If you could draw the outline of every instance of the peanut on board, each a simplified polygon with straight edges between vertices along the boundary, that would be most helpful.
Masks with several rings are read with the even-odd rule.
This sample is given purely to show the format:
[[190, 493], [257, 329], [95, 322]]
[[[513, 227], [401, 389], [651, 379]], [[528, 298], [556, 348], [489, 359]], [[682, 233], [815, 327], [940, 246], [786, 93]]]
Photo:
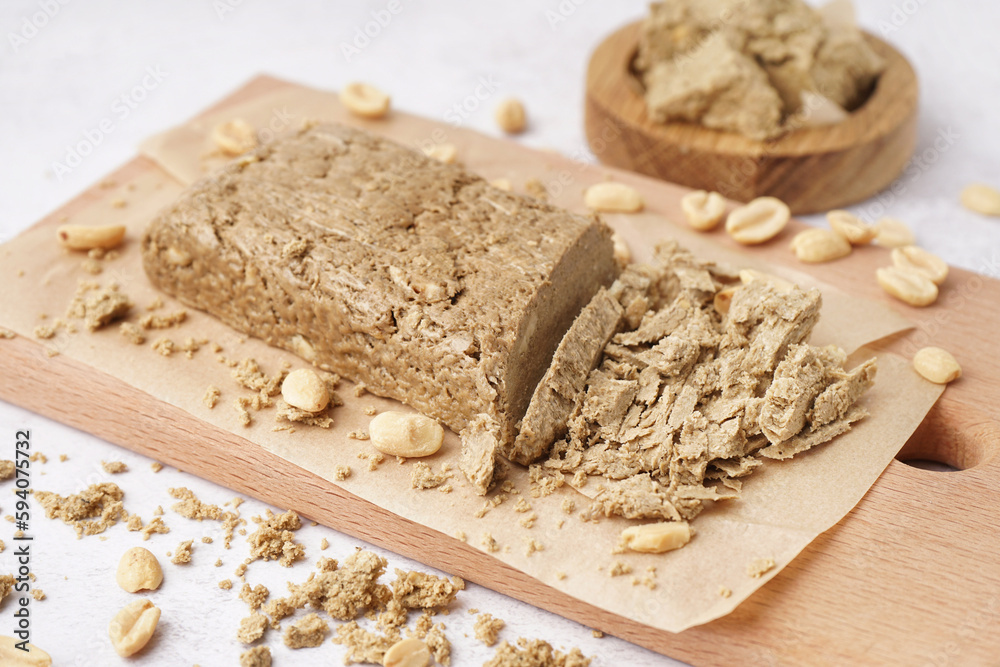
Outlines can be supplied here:
[[794, 237], [790, 247], [800, 261], [808, 263], [821, 263], [842, 258], [851, 254], [852, 247], [848, 240], [832, 230], [822, 229], [808, 229], [799, 233]]
[[458, 152], [456, 146], [451, 143], [442, 143], [426, 147], [422, 149], [425, 155], [446, 164], [452, 164], [456, 162]]
[[891, 256], [894, 266], [899, 268], [916, 270], [922, 272], [933, 282], [937, 285], [941, 285], [947, 278], [949, 271], [948, 264], [941, 258], [917, 246], [905, 246], [892, 249]]
[[852, 245], [867, 245], [875, 238], [876, 230], [874, 226], [866, 224], [850, 212], [842, 210], [834, 210], [827, 213], [826, 217], [833, 231], [840, 235]]
[[743, 269], [739, 271], [739, 276], [742, 284], [746, 285], [756, 280], [761, 280], [768, 283], [780, 292], [788, 292], [795, 288], [795, 284], [771, 274], [751, 269]]
[[918, 351], [913, 359], [913, 365], [916, 371], [927, 380], [939, 384], [947, 384], [962, 376], [962, 368], [952, 354], [939, 347], [927, 347]]
[[522, 102], [514, 98], [508, 98], [500, 102], [495, 111], [495, 118], [498, 125], [503, 131], [509, 134], [514, 134], [522, 132], [526, 127], [526, 113]]
[[212, 131], [212, 139], [216, 146], [224, 153], [231, 155], [240, 155], [257, 147], [258, 141], [254, 127], [241, 117], [215, 125]]
[[431, 654], [427, 645], [422, 641], [416, 638], [408, 638], [400, 641], [391, 646], [384, 655], [382, 663], [383, 667], [425, 667], [430, 663]]
[[750, 245], [763, 243], [777, 236], [785, 227], [790, 219], [790, 211], [787, 205], [779, 199], [772, 197], [759, 197], [744, 205], [733, 210], [726, 219], [726, 230], [734, 240], [741, 244]]
[[604, 212], [638, 212], [644, 208], [645, 203], [639, 192], [626, 184], [614, 182], [603, 182], [591, 186], [585, 191], [584, 200], [585, 205], [592, 210]]
[[876, 275], [879, 285], [890, 295], [912, 306], [921, 307], [928, 306], [935, 302], [938, 296], [938, 287], [922, 272], [911, 269], [904, 269], [894, 266], [878, 269]]
[[138, 652], [148, 643], [155, 631], [160, 615], [160, 610], [147, 599], [139, 599], [125, 606], [115, 615], [109, 627], [109, 636], [116, 652], [122, 657], [128, 657]]
[[0, 636], [0, 665], [7, 667], [49, 667], [53, 664], [51, 657], [44, 651], [31, 643], [27, 644], [27, 652], [16, 647], [22, 640], [7, 636]]
[[992, 216], [1000, 216], [1000, 190], [984, 184], [972, 184], [963, 189], [960, 198], [962, 205], [969, 210], [985, 215]]
[[726, 201], [722, 195], [716, 192], [709, 192], [702, 190], [687, 193], [681, 200], [681, 209], [689, 225], [693, 228], [700, 231], [708, 231], [715, 228], [725, 216], [726, 206]]
[[119, 246], [123, 241], [126, 230], [124, 225], [87, 226], [74, 224], [61, 225], [57, 230], [57, 237], [61, 245], [72, 250], [89, 250], [97, 248], [108, 250]]
[[875, 239], [875, 243], [881, 246], [891, 248], [912, 245], [915, 243], [915, 237], [912, 231], [906, 223], [894, 218], [885, 217], [877, 221], [875, 225], [876, 232]]
[[163, 574], [161, 566], [153, 553], [143, 547], [132, 547], [124, 553], [119, 563], [116, 575], [116, 580], [119, 586], [126, 591], [132, 593], [142, 590], [156, 590], [162, 582]]
[[616, 262], [620, 267], [625, 268], [631, 262], [632, 256], [631, 251], [627, 243], [621, 235], [614, 231], [612, 237], [614, 258]]
[[504, 191], [512, 191], [512, 184], [510, 180], [506, 178], [498, 178], [489, 182], [491, 186]]
[[339, 96], [340, 101], [348, 111], [357, 116], [372, 119], [379, 119], [387, 115], [390, 105], [390, 97], [372, 85], [360, 82], [355, 82], [349, 84], [342, 89]]
[[373, 447], [390, 456], [415, 457], [428, 456], [437, 452], [441, 447], [443, 440], [443, 427], [436, 421], [424, 415], [397, 411], [386, 411], [374, 417], [369, 424], [369, 434]]
[[662, 522], [629, 527], [622, 531], [621, 536], [622, 545], [629, 550], [646, 553], [662, 553], [682, 547], [689, 542], [692, 534], [690, 527], [687, 522], [681, 521], [677, 522]]
[[330, 399], [329, 392], [324, 381], [314, 370], [302, 368], [290, 372], [283, 381], [281, 391], [283, 399], [291, 406], [307, 412], [320, 412], [328, 406]]

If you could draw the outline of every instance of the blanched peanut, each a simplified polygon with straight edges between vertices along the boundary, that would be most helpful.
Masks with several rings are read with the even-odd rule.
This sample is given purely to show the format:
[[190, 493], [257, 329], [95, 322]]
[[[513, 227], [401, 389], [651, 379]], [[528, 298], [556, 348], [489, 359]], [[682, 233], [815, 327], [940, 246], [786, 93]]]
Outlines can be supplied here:
[[852, 248], [850, 243], [843, 237], [832, 230], [822, 229], [808, 229], [797, 234], [791, 243], [791, 249], [800, 261], [808, 263], [821, 263], [845, 257], [851, 254]]
[[948, 265], [945, 261], [920, 247], [911, 245], [893, 249], [891, 255], [893, 263], [897, 268], [916, 270], [922, 272], [933, 282], [937, 285], [941, 285], [947, 278], [949, 271]]
[[630, 249], [623, 237], [615, 231], [612, 235], [612, 240], [614, 248], [614, 258], [616, 262], [620, 267], [624, 268], [631, 262], [632, 256]]
[[693, 228], [700, 231], [707, 231], [715, 228], [725, 216], [726, 200], [718, 192], [709, 192], [702, 190], [687, 193], [681, 200], [681, 208], [689, 225]]
[[947, 384], [961, 377], [962, 370], [956, 359], [947, 351], [938, 347], [927, 347], [918, 351], [913, 359], [913, 365], [916, 371], [927, 380], [939, 384]]
[[160, 615], [160, 610], [147, 599], [142, 599], [132, 602], [124, 607], [116, 614], [109, 627], [109, 634], [113, 647], [120, 656], [125, 657], [131, 656], [139, 651], [148, 643], [155, 631]]
[[431, 654], [427, 645], [422, 641], [416, 638], [410, 638], [399, 641], [388, 649], [384, 655], [382, 665], [386, 667], [425, 667], [430, 663]]
[[1000, 216], [1000, 191], [990, 186], [983, 184], [971, 184], [962, 191], [960, 199], [963, 206], [970, 210], [984, 215], [995, 216]]
[[897, 219], [891, 218], [881, 218], [875, 225], [876, 232], [875, 243], [881, 246], [892, 248], [915, 244], [915, 237], [911, 229], [903, 222]]
[[0, 636], [0, 665], [7, 667], [49, 667], [53, 664], [51, 657], [44, 651], [31, 643], [27, 644], [27, 652], [16, 647], [22, 640], [6, 636]]
[[497, 178], [489, 182], [491, 186], [504, 191], [508, 191], [508, 192], [512, 190], [512, 185], [510, 180], [506, 178]]
[[423, 148], [424, 154], [445, 164], [453, 164], [457, 158], [457, 147], [451, 143], [443, 143]]
[[621, 534], [621, 541], [624, 547], [633, 551], [648, 553], [661, 553], [682, 547], [690, 541], [691, 535], [690, 525], [686, 522], [663, 522], [625, 528]]
[[713, 305], [716, 311], [721, 315], [725, 315], [729, 312], [734, 293], [735, 293], [736, 289], [735, 287], [727, 287], [716, 293], [713, 300]]
[[212, 129], [212, 138], [217, 147], [223, 152], [230, 155], [240, 155], [257, 147], [258, 142], [254, 127], [240, 117], [217, 125]]
[[879, 268], [876, 273], [879, 285], [890, 295], [910, 305], [918, 307], [928, 306], [935, 302], [938, 296], [938, 287], [922, 272], [910, 269], [903, 269], [895, 267]]
[[57, 236], [60, 244], [67, 248], [75, 250], [88, 250], [99, 248], [107, 250], [119, 246], [123, 241], [126, 230], [125, 226], [121, 225], [87, 226], [73, 224], [61, 225], [57, 230]]
[[304, 368], [294, 370], [287, 375], [282, 384], [281, 391], [283, 399], [291, 406], [307, 412], [317, 413], [321, 411], [327, 407], [330, 399], [329, 392], [325, 383], [316, 372], [309, 369]]
[[376, 449], [391, 456], [414, 457], [428, 456], [435, 453], [440, 449], [443, 439], [443, 427], [436, 421], [424, 415], [397, 411], [388, 411], [379, 414], [370, 421], [369, 432], [372, 443]]
[[827, 213], [827, 219], [832, 229], [852, 245], [868, 245], [876, 236], [876, 227], [866, 224], [850, 212], [841, 210], [834, 210]]
[[132, 593], [142, 590], [156, 590], [162, 582], [163, 578], [162, 568], [154, 554], [142, 547], [133, 547], [124, 553], [119, 563], [116, 575], [116, 580], [119, 586], [126, 591]]
[[790, 219], [790, 211], [787, 205], [779, 199], [772, 197], [760, 197], [732, 211], [726, 221], [726, 230], [734, 240], [742, 244], [751, 245], [763, 243], [777, 236], [785, 227]]
[[588, 187], [584, 196], [584, 203], [590, 209], [603, 212], [638, 212], [644, 208], [644, 201], [639, 192], [626, 184], [613, 182], [604, 182]]
[[526, 124], [526, 114], [523, 104], [518, 100], [514, 98], [509, 98], [502, 101], [496, 109], [495, 114], [496, 122], [503, 131], [509, 134], [515, 134], [524, 131]]
[[761, 280], [766, 281], [781, 292], [789, 292], [796, 286], [788, 281], [771, 274], [751, 269], [744, 269], [739, 272], [740, 281], [745, 285], [756, 280]]
[[342, 89], [339, 96], [340, 101], [348, 111], [357, 116], [372, 119], [382, 118], [387, 115], [390, 105], [390, 97], [375, 87], [365, 83], [356, 82], [349, 84]]

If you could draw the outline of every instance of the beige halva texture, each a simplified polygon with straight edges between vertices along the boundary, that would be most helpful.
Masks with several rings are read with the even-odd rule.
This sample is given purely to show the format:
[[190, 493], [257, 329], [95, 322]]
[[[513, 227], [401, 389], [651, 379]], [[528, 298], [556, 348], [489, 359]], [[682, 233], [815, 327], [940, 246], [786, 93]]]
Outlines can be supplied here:
[[617, 515], [635, 519], [686, 520], [698, 514], [706, 500], [736, 497], [743, 478], [768, 458], [786, 458], [837, 436], [866, 413], [855, 403], [874, 381], [874, 361], [845, 372], [846, 355], [837, 348], [812, 348], [806, 342], [819, 317], [821, 294], [760, 279], [742, 284], [736, 272], [696, 258], [672, 243], [659, 246], [652, 264], [631, 264], [617, 279], [608, 229], [598, 220], [578, 217], [537, 201], [497, 190], [459, 167], [434, 161], [380, 138], [336, 125], [315, 125], [237, 159], [225, 170], [196, 184], [153, 223], [143, 243], [145, 267], [155, 285], [235, 326], [445, 422], [462, 435], [461, 469], [477, 491], [485, 494], [496, 480], [501, 456], [532, 467], [532, 479], [546, 490], [560, 486], [566, 474], [578, 488], [595, 476], [601, 484], [584, 516]]
[[617, 273], [610, 230], [597, 219], [577, 216], [542, 202], [500, 190], [457, 165], [444, 164], [382, 138], [332, 123], [308, 127], [236, 159], [220, 173], [198, 182], [153, 222], [143, 242], [144, 267], [154, 286], [236, 328], [294, 352], [317, 365], [364, 384], [373, 393], [398, 399], [460, 431], [476, 418], [491, 427], [490, 438], [503, 446], [512, 442], [531, 395], [564, 332], [598, 289], [611, 283]]

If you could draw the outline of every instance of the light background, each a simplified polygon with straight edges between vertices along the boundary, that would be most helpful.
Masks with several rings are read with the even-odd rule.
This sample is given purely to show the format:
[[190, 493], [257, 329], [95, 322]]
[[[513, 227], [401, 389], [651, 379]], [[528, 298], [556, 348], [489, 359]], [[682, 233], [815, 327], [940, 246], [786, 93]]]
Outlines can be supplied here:
[[[445, 121], [485, 77], [497, 88], [494, 96], [463, 116], [464, 125], [496, 136], [491, 109], [500, 98], [513, 94], [526, 102], [532, 127], [518, 141], [576, 156], [587, 153], [582, 127], [583, 76], [589, 53], [605, 34], [645, 13], [644, 1], [516, 0], [501, 3], [399, 0], [400, 10], [348, 59], [344, 48], [389, 4], [388, 0], [361, 2], [206, 0], [114, 2], [110, 0], [4, 0], [0, 14], [0, 241], [11, 237], [131, 157], [141, 139], [189, 118], [256, 74], [267, 73], [331, 90], [353, 80], [371, 81], [391, 93], [395, 107]], [[1000, 50], [995, 44], [1000, 8], [988, 0], [861, 0], [860, 24], [894, 43], [914, 64], [921, 82], [921, 116], [916, 168], [897, 199], [865, 202], [853, 210], [873, 218], [885, 213], [905, 220], [915, 229], [920, 244], [959, 266], [1000, 278], [1000, 222], [965, 211], [957, 204], [961, 187], [976, 180], [1000, 186]], [[94, 536], [76, 542], [69, 526], [45, 519], [36, 507], [31, 532], [35, 535], [33, 569], [48, 599], [32, 604], [33, 640], [52, 654], [58, 665], [125, 665], [110, 649], [105, 628], [113, 612], [133, 598], [116, 587], [112, 572], [122, 551], [137, 543], [137, 535], [116, 526], [103, 542]], [[164, 555], [181, 540], [219, 534], [214, 523], [193, 523], [166, 511], [172, 532], [143, 543], [160, 557], [167, 575], [163, 587], [149, 597], [164, 610], [160, 628], [142, 663], [162, 665], [234, 665], [241, 648], [234, 638], [238, 620], [248, 612], [234, 593], [216, 588], [246, 554], [241, 537], [229, 552], [220, 543], [197, 545], [191, 566], [172, 566]], [[50, 457], [48, 464], [35, 463], [35, 488], [68, 493], [109, 478], [100, 468], [100, 460], [125, 460], [133, 470], [112, 479], [126, 491], [126, 507], [148, 519], [156, 505], [169, 506], [168, 486], [188, 486], [207, 502], [224, 503], [233, 492], [171, 469], [154, 476], [145, 458], [0, 402], [0, 458], [13, 458], [15, 429], [31, 428], [33, 446]], [[678, 664], [612, 637], [594, 639], [588, 628], [471, 585], [446, 623], [456, 666], [480, 664], [493, 654], [472, 637], [472, 606], [508, 621], [501, 638], [539, 637], [561, 647], [578, 646], [599, 665]], [[321, 648], [289, 652], [272, 631], [268, 636], [278, 665], [327, 665], [340, 663], [342, 648], [327, 643]], [[360, 543], [319, 525], [299, 531], [311, 564], [319, 556], [318, 543], [325, 536], [332, 546], [322, 555], [344, 558]], [[285, 581], [305, 579], [309, 564], [286, 570], [271, 562], [250, 567], [248, 579], [283, 595]], [[115, 126], [76, 167], [64, 174], [56, 165], [106, 117]], [[162, 78], [124, 118], [120, 101], [152, 70]], [[0, 556], [0, 573], [14, 570], [11, 524], [1, 522], [0, 536], [9, 546]], [[12, 632], [14, 606], [9, 599], [0, 609], [0, 635]], [[390, 567], [421, 567], [403, 558], [377, 550], [390, 558]], [[4, 491], [0, 485], [0, 514], [10, 513], [13, 504]], [[252, 501], [243, 506], [243, 517], [259, 514], [265, 506]], [[772, 664], [766, 651], [747, 657], [747, 664]], [[226, 566], [212, 567], [218, 556]]]

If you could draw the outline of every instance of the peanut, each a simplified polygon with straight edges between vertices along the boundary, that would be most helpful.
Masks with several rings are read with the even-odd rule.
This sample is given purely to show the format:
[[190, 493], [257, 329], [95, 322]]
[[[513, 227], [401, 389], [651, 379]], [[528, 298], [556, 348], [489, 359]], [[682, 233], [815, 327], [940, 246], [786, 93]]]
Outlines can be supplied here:
[[850, 212], [842, 210], [834, 210], [827, 213], [827, 219], [832, 229], [852, 245], [867, 245], [875, 238], [876, 232], [875, 227], [866, 224]]
[[512, 190], [512, 185], [510, 180], [506, 178], [497, 178], [489, 182], [491, 186], [504, 191], [508, 191], [508, 192]]
[[356, 82], [349, 84], [342, 89], [339, 96], [340, 101], [348, 111], [357, 116], [372, 119], [378, 119], [386, 116], [390, 106], [390, 97], [375, 87], [365, 83]]
[[646, 553], [662, 553], [683, 547], [689, 542], [692, 534], [688, 522], [662, 522], [629, 527], [621, 532], [621, 543], [629, 550]]
[[422, 641], [416, 638], [408, 638], [400, 641], [391, 646], [384, 655], [382, 663], [383, 667], [425, 667], [430, 663], [431, 654], [427, 645]]
[[614, 258], [616, 262], [621, 268], [625, 268], [631, 261], [632, 257], [631, 251], [627, 243], [621, 235], [614, 231], [612, 238]]
[[523, 104], [518, 100], [514, 98], [509, 98], [502, 101], [497, 107], [495, 113], [495, 118], [498, 125], [505, 133], [514, 134], [522, 132], [526, 127], [526, 114]]
[[938, 296], [938, 288], [923, 272], [910, 269], [903, 269], [896, 266], [878, 269], [876, 275], [879, 285], [890, 295], [910, 305], [918, 307], [928, 306], [935, 302]]
[[1000, 216], [1000, 191], [990, 186], [983, 184], [972, 184], [963, 189], [960, 198], [962, 205], [968, 209], [975, 212], [990, 216]]
[[6, 636], [0, 636], [0, 665], [7, 667], [50, 667], [52, 663], [51, 657], [44, 651], [31, 643], [27, 644], [27, 652], [17, 647], [21, 640]]
[[257, 147], [258, 141], [254, 128], [241, 117], [215, 125], [212, 131], [212, 138], [217, 147], [224, 153], [231, 155], [240, 155]]
[[452, 164], [456, 162], [457, 156], [457, 147], [451, 143], [444, 143], [426, 147], [423, 150], [425, 155], [446, 164]]
[[721, 315], [725, 315], [729, 312], [733, 296], [736, 290], [736, 287], [727, 287], [716, 293], [714, 297], [713, 304], [716, 311]]
[[72, 224], [61, 225], [57, 230], [57, 236], [61, 245], [72, 250], [89, 250], [97, 248], [108, 250], [116, 247], [121, 244], [124, 238], [126, 229], [123, 225], [88, 226]]
[[326, 385], [316, 372], [309, 369], [304, 368], [294, 370], [287, 375], [282, 384], [281, 391], [283, 399], [291, 406], [307, 412], [317, 413], [323, 410], [328, 406], [330, 399], [329, 392]]
[[911, 229], [903, 222], [897, 219], [885, 217], [876, 222], [875, 226], [876, 232], [875, 239], [875, 243], [881, 246], [892, 248], [915, 244], [915, 238]]
[[834, 231], [825, 229], [808, 229], [797, 234], [791, 243], [791, 249], [800, 261], [808, 263], [821, 263], [842, 258], [851, 254], [852, 246], [846, 239]]
[[949, 271], [948, 264], [939, 257], [917, 246], [911, 245], [893, 249], [891, 255], [893, 263], [897, 268], [916, 270], [922, 272], [933, 282], [937, 285], [941, 285], [947, 278]]
[[443, 427], [436, 421], [423, 415], [396, 411], [388, 411], [379, 414], [370, 421], [369, 432], [372, 443], [376, 449], [391, 456], [414, 457], [428, 456], [435, 453], [440, 449], [443, 439]]
[[693, 228], [700, 231], [708, 231], [715, 228], [725, 216], [726, 201], [718, 192], [709, 192], [702, 190], [687, 193], [681, 200], [681, 208], [689, 225]]
[[162, 582], [163, 578], [162, 568], [154, 554], [142, 547], [133, 547], [124, 553], [119, 563], [116, 575], [116, 580], [119, 586], [126, 591], [132, 593], [142, 590], [156, 590]]
[[114, 617], [109, 627], [109, 635], [115, 651], [122, 657], [128, 657], [138, 652], [148, 643], [155, 631], [160, 615], [160, 610], [147, 599], [141, 599], [133, 602], [122, 608]]
[[913, 359], [913, 365], [915, 370], [926, 379], [937, 384], [947, 384], [961, 377], [963, 371], [954, 356], [944, 349], [937, 347], [927, 347], [918, 351]]
[[790, 211], [787, 205], [779, 199], [772, 197], [760, 197], [732, 211], [726, 219], [726, 231], [740, 244], [751, 245], [763, 243], [777, 236], [785, 227], [790, 219]]
[[762, 280], [767, 282], [781, 292], [789, 292], [795, 288], [795, 284], [771, 274], [751, 269], [742, 269], [739, 274], [742, 284], [746, 285], [756, 280]]
[[637, 212], [643, 210], [645, 203], [639, 192], [626, 184], [613, 182], [604, 182], [588, 187], [584, 196], [584, 204], [592, 210], [604, 212]]

